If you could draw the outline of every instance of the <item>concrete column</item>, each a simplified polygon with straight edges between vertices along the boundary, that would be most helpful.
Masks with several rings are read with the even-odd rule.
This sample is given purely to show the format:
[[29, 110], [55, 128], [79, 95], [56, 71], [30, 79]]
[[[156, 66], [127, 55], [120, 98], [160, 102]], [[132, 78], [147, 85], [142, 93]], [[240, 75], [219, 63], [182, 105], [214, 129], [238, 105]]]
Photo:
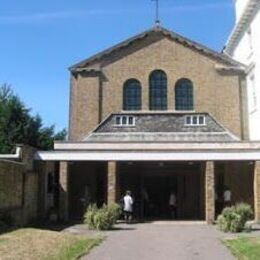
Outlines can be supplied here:
[[206, 210], [205, 208], [206, 214], [206, 222], [209, 224], [213, 224], [213, 223], [215, 219], [215, 185], [214, 166], [214, 162], [212, 161], [208, 161], [207, 163], [206, 161], [205, 174], [205, 204]]
[[256, 161], [255, 163], [254, 172], [254, 205], [255, 217], [255, 221], [258, 223], [260, 223], [260, 161]]
[[115, 202], [116, 202], [117, 186], [117, 170], [116, 172], [117, 165], [115, 161], [109, 161], [107, 167], [107, 203], [109, 204]]
[[59, 176], [60, 189], [59, 200], [59, 216], [61, 220], [66, 221], [68, 220], [68, 162], [61, 161], [60, 163]]

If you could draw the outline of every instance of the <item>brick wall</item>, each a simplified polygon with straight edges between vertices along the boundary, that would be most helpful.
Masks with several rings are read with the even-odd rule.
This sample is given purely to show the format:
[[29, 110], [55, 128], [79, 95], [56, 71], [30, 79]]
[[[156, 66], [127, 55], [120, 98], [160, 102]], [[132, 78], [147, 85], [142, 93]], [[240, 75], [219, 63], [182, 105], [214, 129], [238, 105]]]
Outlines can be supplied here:
[[27, 147], [23, 147], [23, 158], [22, 162], [13, 161], [5, 160], [0, 160], [0, 215], [7, 215], [11, 217], [16, 225], [24, 225], [28, 223], [37, 218], [38, 214], [38, 174], [33, 171], [32, 159], [32, 155], [33, 149]]
[[22, 206], [23, 202], [23, 190], [24, 180], [23, 165], [20, 163], [9, 161], [0, 161], [0, 208], [1, 210], [11, 208], [17, 208]]

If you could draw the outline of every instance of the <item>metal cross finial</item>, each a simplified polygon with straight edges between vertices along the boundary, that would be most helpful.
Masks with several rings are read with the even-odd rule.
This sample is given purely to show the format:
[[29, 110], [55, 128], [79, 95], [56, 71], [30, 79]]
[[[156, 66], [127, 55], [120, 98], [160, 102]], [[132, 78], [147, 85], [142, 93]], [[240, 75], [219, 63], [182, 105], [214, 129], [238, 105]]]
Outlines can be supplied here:
[[155, 19], [155, 23], [158, 27], [160, 25], [159, 14], [159, 0], [151, 0], [155, 2], [156, 2], [156, 6]]

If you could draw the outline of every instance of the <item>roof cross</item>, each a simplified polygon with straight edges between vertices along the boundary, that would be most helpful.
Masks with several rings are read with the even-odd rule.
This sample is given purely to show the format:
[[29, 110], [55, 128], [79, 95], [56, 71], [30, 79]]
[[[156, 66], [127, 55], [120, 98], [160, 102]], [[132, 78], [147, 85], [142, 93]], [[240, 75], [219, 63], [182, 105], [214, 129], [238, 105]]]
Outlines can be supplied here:
[[159, 0], [153, 0], [151, 1], [155, 2], [156, 6], [155, 4], [155, 25], [159, 26], [160, 25], [159, 14]]

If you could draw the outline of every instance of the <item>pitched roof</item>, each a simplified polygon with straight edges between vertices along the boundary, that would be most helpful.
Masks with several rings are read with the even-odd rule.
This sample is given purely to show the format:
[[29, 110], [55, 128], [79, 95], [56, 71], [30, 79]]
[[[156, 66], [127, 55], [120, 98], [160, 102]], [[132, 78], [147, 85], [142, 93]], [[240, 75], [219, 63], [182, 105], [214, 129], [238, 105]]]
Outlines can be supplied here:
[[88, 58], [68, 68], [72, 71], [83, 68], [90, 65], [95, 62], [97, 62], [111, 54], [120, 49], [126, 48], [134, 42], [145, 38], [149, 35], [154, 34], [162, 34], [162, 36], [168, 37], [173, 40], [177, 42], [195, 50], [203, 54], [213, 58], [228, 65], [240, 67], [244, 65], [234, 60], [227, 55], [226, 54], [217, 52], [205, 46], [180, 35], [172, 31], [170, 31], [160, 26], [156, 26], [152, 28], [143, 32], [124, 41], [95, 55]]
[[[97, 127], [84, 141], [87, 142], [152, 142], [208, 142], [227, 142], [238, 141], [239, 139], [218, 123], [207, 113], [151, 113], [141, 113], [134, 113], [112, 114]], [[185, 120], [188, 115], [205, 116], [205, 124], [201, 125], [191, 126], [187, 125]], [[133, 116], [136, 124], [133, 126], [120, 126], [116, 125], [116, 118], [119, 116]]]

